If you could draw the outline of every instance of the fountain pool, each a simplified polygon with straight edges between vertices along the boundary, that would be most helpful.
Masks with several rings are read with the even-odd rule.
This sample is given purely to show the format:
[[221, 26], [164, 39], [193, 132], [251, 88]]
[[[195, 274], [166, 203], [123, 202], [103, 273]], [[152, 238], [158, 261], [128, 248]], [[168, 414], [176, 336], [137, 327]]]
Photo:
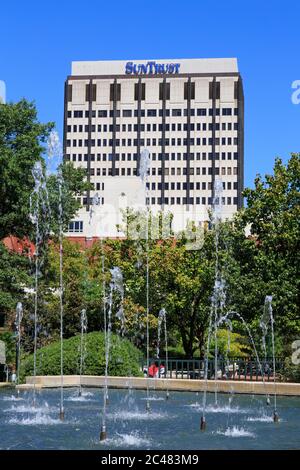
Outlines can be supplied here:
[[265, 397], [261, 396], [219, 394], [217, 407], [212, 393], [207, 395], [206, 415], [209, 419], [205, 433], [200, 431], [199, 425], [202, 408], [202, 393], [172, 392], [169, 401], [165, 400], [165, 393], [150, 390], [151, 412], [147, 413], [145, 409], [146, 391], [126, 390], [111, 390], [107, 413], [108, 435], [106, 441], [100, 442], [99, 437], [102, 410], [101, 410], [103, 390], [94, 388], [90, 389], [83, 388], [81, 397], [76, 389], [64, 389], [65, 407], [67, 412], [65, 421], [60, 421], [58, 417], [59, 389], [49, 389], [36, 392], [36, 410], [32, 405], [32, 391], [20, 391], [19, 399], [15, 390], [0, 390], [0, 422], [1, 434], [0, 449], [84, 449], [88, 450], [127, 449], [195, 450], [208, 449], [298, 449], [300, 444], [300, 397], [278, 397], [277, 404], [280, 414], [280, 423], [273, 423], [272, 408], [265, 405]]

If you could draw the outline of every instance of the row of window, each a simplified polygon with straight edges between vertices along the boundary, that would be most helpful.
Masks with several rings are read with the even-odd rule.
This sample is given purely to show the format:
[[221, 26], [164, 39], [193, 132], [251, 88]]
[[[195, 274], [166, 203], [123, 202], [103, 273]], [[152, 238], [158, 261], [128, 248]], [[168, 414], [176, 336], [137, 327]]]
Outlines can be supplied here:
[[140, 139], [89, 139], [66, 139], [66, 147], [86, 147], [90, 144], [91, 147], [111, 147], [114, 145], [118, 147], [123, 146], [123, 147], [128, 146], [162, 146], [163, 144], [166, 146], [187, 146], [188, 144], [192, 146], [221, 145], [231, 145], [238, 146], [238, 137], [206, 138], [199, 138], [174, 138], [158, 139], [154, 138]]
[[[148, 189], [153, 190], [161, 190], [162, 188], [166, 190], [178, 190], [178, 191], [187, 189], [187, 182], [181, 183], [182, 182], [173, 183], [175, 182], [167, 183], [157, 183], [148, 183]], [[197, 183], [189, 182], [189, 190], [212, 190], [212, 182], [195, 182]], [[231, 183], [233, 182], [223, 182], [223, 189], [226, 190], [238, 189], [238, 182]]]
[[[176, 176], [186, 175], [188, 174], [192, 176], [197, 175], [228, 175], [226, 176], [238, 175], [238, 167], [222, 167], [221, 169], [217, 167], [213, 169], [212, 167], [194, 168], [188, 168], [176, 168]], [[95, 168], [90, 168], [89, 171], [90, 176], [112, 176], [112, 167], [108, 168], [97, 168], [95, 173]], [[137, 175], [137, 168], [120, 168], [116, 167], [115, 170], [115, 175], [117, 176], [121, 175], [122, 176], [133, 176]], [[154, 176], [162, 174], [162, 168], [151, 168], [151, 174]], [[171, 168], [165, 168], [165, 176], [175, 175], [175, 169]], [[174, 170], [174, 173], [171, 172]]]
[[[186, 204], [195, 205], [193, 204], [200, 205], [212, 205], [213, 201], [212, 197], [206, 197], [190, 197], [188, 201], [188, 197], [164, 197], [163, 202], [161, 197], [156, 198], [151, 196], [151, 204], [153, 205], [157, 204], [160, 205], [164, 204], [169, 205], [188, 205]], [[222, 199], [224, 205], [238, 205], [238, 197], [223, 197]], [[83, 205], [88, 205], [88, 198], [84, 197], [83, 200]], [[102, 198], [101, 204], [104, 204], [104, 198]], [[91, 203], [91, 197], [90, 199], [90, 205]], [[68, 230], [71, 231], [76, 231], [74, 230]]]
[[[138, 117], [140, 111], [140, 117], [163, 117], [163, 112], [166, 117], [175, 117], [188, 116], [188, 109], [168, 109], [152, 109], [130, 110], [126, 109], [122, 110], [122, 117]], [[100, 118], [114, 117], [119, 118], [121, 117], [121, 110], [108, 110], [104, 109], [97, 112], [94, 110], [91, 111], [87, 110], [74, 110], [72, 114], [70, 110], [66, 113], [68, 118], [90, 118], [96, 118], [96, 114]], [[191, 108], [189, 111], [191, 117], [198, 116], [213, 116], [215, 111], [215, 116], [227, 116], [238, 115], [238, 108]]]
[[[98, 124], [97, 126], [93, 124], [94, 125], [67, 125], [67, 132], [96, 132], [96, 130], [99, 132], [113, 132], [113, 129], [117, 132], [138, 132], [138, 124], [116, 124], [114, 129], [113, 124], [108, 125], [106, 124]], [[206, 130], [213, 131], [213, 130], [218, 131], [221, 129], [224, 131], [238, 130], [238, 123], [233, 123], [227, 122], [229, 123], [190, 123], [190, 131], [208, 131]], [[163, 130], [163, 125], [154, 123], [155, 124], [140, 124], [140, 132], [155, 132]], [[188, 131], [188, 124], [177, 123], [168, 124], [168, 122], [165, 126], [165, 131]]]
[[[212, 160], [213, 156], [212, 152], [199, 152], [195, 153], [189, 153], [189, 161], [201, 161]], [[165, 161], [182, 161], [180, 160], [186, 161], [188, 157], [187, 158], [187, 153], [165, 153], [164, 156]], [[215, 152], [215, 160], [220, 160], [220, 155], [222, 160], [238, 160], [238, 152], [221, 152], [221, 155], [219, 152]], [[115, 153], [115, 161], [137, 161], [137, 153], [121, 153], [123, 154]], [[90, 154], [90, 161], [92, 162], [96, 161], [101, 162], [112, 161], [113, 157], [112, 154]], [[68, 153], [65, 157], [67, 161], [81, 162], [83, 161], [88, 162], [88, 154], [72, 154], [72, 158]], [[162, 161], [162, 153], [152, 153], [151, 156], [152, 161]]]
[[[208, 95], [209, 99], [220, 99], [221, 93], [221, 83], [215, 80], [209, 82]], [[190, 100], [195, 99], [195, 82], [189, 81], [184, 83], [183, 92], [183, 100]], [[134, 101], [142, 100], [141, 101], [145, 100], [146, 94], [146, 83], [139, 82], [134, 84]], [[92, 101], [96, 102], [97, 92], [97, 84], [90, 83], [85, 86], [85, 99], [87, 102]], [[114, 82], [110, 84], [110, 101], [121, 101], [121, 83]], [[171, 83], [167, 82], [161, 82], [159, 85], [159, 100], [170, 100], [170, 95]], [[72, 100], [73, 91], [72, 84], [68, 84], [67, 89], [67, 101], [71, 102]], [[234, 99], [239, 99], [239, 93], [240, 89], [238, 81], [234, 81]]]
[[[147, 186], [149, 190], [161, 190], [163, 186], [165, 190], [187, 190], [187, 183], [176, 182], [166, 183], [154, 183], [156, 182], [150, 183], [148, 181]], [[190, 182], [189, 185], [190, 190], [212, 190], [212, 182]], [[231, 189], [238, 190], [238, 182], [222, 182], [224, 190], [233, 190]], [[92, 183], [93, 189], [99, 191], [104, 191], [104, 183]]]

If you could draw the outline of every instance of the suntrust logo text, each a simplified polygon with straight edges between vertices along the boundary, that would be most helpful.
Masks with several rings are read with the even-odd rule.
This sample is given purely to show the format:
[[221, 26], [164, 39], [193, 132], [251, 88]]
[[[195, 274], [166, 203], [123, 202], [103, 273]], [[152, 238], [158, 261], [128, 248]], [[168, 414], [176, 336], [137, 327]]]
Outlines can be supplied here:
[[179, 73], [180, 63], [171, 63], [165, 64], [161, 63], [157, 63], [154, 61], [150, 61], [144, 64], [135, 64], [132, 62], [127, 62], [125, 68], [125, 74], [134, 74], [138, 75], [143, 74], [175, 74]]

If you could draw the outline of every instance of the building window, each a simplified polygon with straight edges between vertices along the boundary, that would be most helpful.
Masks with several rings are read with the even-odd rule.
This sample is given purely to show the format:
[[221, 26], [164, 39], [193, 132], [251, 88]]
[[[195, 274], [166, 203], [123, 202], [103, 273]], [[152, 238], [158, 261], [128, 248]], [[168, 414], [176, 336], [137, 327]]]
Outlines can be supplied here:
[[171, 83], [163, 82], [159, 84], [159, 99], [162, 100], [169, 100], [170, 98], [170, 84]]
[[176, 117], [180, 117], [181, 115], [181, 109], [172, 109], [172, 116]]
[[85, 99], [87, 102], [92, 101], [96, 101], [96, 84], [86, 84], [86, 94]]
[[207, 114], [207, 109], [205, 108], [198, 108], [197, 111], [197, 116], [206, 116]]
[[209, 99], [220, 99], [220, 82], [215, 81], [211, 81], [209, 84]]
[[111, 83], [110, 86], [110, 101], [120, 101], [121, 99], [121, 84], [115, 83]]
[[[145, 83], [135, 83], [134, 94], [134, 100], [137, 101], [140, 99], [141, 100], [145, 100]], [[141, 96], [139, 98], [139, 91], [140, 89], [140, 94]]]
[[132, 110], [128, 110], [124, 109], [122, 115], [123, 113], [123, 117], [132, 117]]
[[185, 82], [184, 85], [184, 99], [186, 100], [191, 99], [195, 99], [195, 83], [193, 82]]
[[98, 113], [98, 117], [101, 118], [107, 118], [107, 110], [99, 110]]
[[69, 84], [67, 86], [67, 101], [70, 102], [72, 101], [72, 86], [73, 85]]
[[222, 115], [225, 116], [231, 116], [232, 114], [232, 109], [230, 108], [223, 108], [222, 111]]
[[110, 110], [109, 115], [109, 116], [113, 118], [114, 117], [115, 117], [119, 118], [120, 116], [120, 110]]
[[74, 110], [74, 118], [82, 118], [83, 116], [83, 111], [79, 110]]
[[157, 110], [155, 109], [148, 109], [147, 112], [147, 116], [150, 117], [156, 117], [157, 115]]
[[239, 98], [239, 81], [235, 81], [234, 84], [234, 99], [238, 100]]
[[69, 230], [67, 231], [74, 233], [82, 233], [83, 231], [83, 221], [71, 221], [69, 224]]

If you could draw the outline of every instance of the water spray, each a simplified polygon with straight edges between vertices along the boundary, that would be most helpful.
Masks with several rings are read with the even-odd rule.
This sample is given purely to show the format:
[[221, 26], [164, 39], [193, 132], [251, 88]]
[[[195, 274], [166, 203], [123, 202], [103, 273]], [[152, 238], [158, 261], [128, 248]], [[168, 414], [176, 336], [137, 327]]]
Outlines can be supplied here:
[[105, 381], [103, 397], [103, 409], [102, 422], [100, 434], [100, 441], [107, 439], [106, 416], [106, 410], [108, 403], [108, 371], [110, 352], [111, 331], [112, 327], [112, 318], [113, 296], [114, 290], [121, 296], [122, 300], [124, 295], [123, 278], [122, 272], [119, 267], [115, 267], [110, 270], [111, 276], [109, 300], [109, 304], [107, 320], [107, 328], [105, 348]]
[[78, 396], [81, 397], [82, 395], [82, 375], [84, 370], [84, 366], [86, 353], [86, 346], [85, 335], [87, 331], [87, 320], [86, 309], [82, 309], [81, 314], [81, 331], [80, 352], [80, 382]]
[[150, 167], [150, 154], [149, 150], [145, 149], [141, 152], [140, 159], [140, 165], [139, 174], [141, 179], [144, 184], [145, 195], [146, 211], [146, 275], [146, 333], [147, 343], [146, 347], [147, 351], [146, 357], [147, 355], [147, 394], [146, 411], [150, 413], [149, 392], [149, 204], [147, 204], [149, 199], [148, 179], [148, 175]]
[[[18, 301], [16, 308], [16, 321], [15, 319], [16, 331], [17, 338], [16, 353], [17, 357], [16, 358], [17, 383], [17, 387], [19, 385], [20, 379], [20, 361], [21, 341], [21, 324], [23, 316], [23, 310], [22, 303]], [[17, 395], [19, 396], [20, 391], [18, 387], [17, 389]]]

